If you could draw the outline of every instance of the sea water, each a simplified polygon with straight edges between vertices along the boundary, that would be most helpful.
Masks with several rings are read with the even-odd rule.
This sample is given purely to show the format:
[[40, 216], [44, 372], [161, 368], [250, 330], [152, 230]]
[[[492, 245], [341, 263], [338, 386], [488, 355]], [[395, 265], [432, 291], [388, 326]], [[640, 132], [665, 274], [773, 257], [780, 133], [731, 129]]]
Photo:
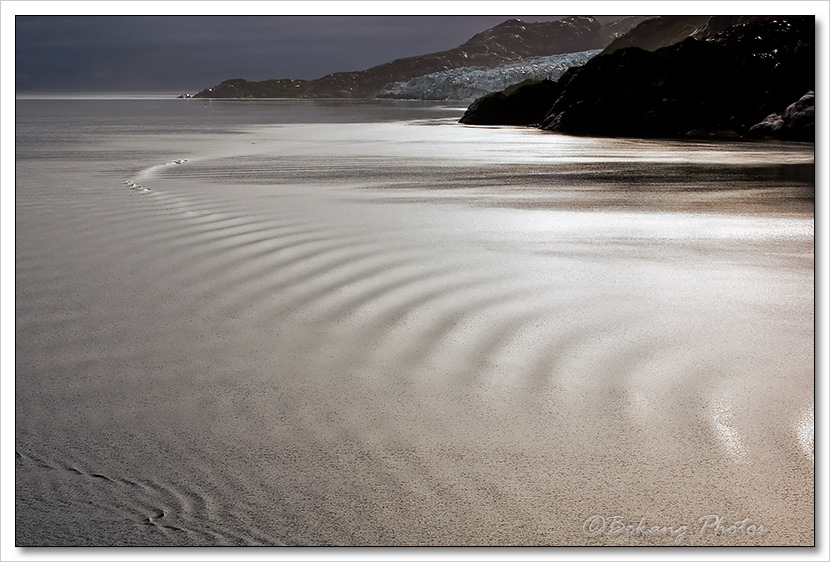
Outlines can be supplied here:
[[[437, 103], [286, 100], [215, 100], [77, 95], [74, 99], [18, 99], [16, 106], [15, 234], [16, 544], [23, 545], [524, 545], [813, 544], [814, 146], [796, 143], [575, 138], [526, 128], [460, 126], [463, 107]], [[650, 528], [687, 529], [682, 533], [642, 532]]]

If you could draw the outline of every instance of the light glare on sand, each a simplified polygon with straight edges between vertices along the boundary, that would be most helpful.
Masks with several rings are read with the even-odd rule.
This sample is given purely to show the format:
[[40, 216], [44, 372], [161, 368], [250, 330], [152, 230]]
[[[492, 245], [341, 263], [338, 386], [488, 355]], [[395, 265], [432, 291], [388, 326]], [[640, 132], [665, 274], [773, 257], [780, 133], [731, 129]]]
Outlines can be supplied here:
[[[19, 544], [263, 545], [674, 545], [671, 534], [585, 535], [582, 524], [591, 513], [674, 526], [717, 513], [727, 527], [747, 517], [770, 533], [688, 533], [682, 544], [778, 545], [813, 543], [813, 257], [811, 149], [786, 143], [704, 143], [570, 138], [511, 128], [473, 129], [445, 120], [403, 120], [375, 121], [390, 105], [172, 100], [149, 103], [138, 120], [116, 101], [18, 101], [16, 273], [17, 527]], [[323, 123], [320, 114], [349, 121]]]

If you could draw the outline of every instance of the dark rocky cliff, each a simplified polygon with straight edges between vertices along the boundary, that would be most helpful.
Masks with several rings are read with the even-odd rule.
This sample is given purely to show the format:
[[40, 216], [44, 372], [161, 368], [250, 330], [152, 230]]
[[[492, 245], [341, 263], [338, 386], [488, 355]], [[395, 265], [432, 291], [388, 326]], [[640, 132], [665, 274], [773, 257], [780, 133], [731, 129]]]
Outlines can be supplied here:
[[[733, 138], [759, 136], [805, 140], [812, 140], [813, 125], [809, 123], [811, 97], [788, 109], [815, 87], [815, 18], [806, 16], [768, 17], [731, 26], [720, 17], [694, 31], [683, 41], [651, 52], [638, 47], [623, 48], [594, 58], [582, 67], [570, 69], [558, 82], [558, 89], [550, 86], [549, 107], [542, 119], [536, 112], [523, 123], [517, 122], [513, 106], [522, 104], [515, 90], [499, 104], [496, 98], [477, 100], [460, 121], [468, 123], [541, 125], [544, 129], [573, 134], [604, 136], [669, 137], [716, 137]], [[533, 106], [539, 108], [540, 102], [534, 99]], [[758, 125], [767, 119], [768, 127]]]
[[475, 125], [539, 125], [551, 108], [551, 100], [556, 99], [562, 93], [564, 86], [561, 82], [543, 80], [541, 81], [526, 81], [510, 87], [502, 91], [489, 94], [478, 99], [470, 106], [461, 119], [460, 123]]
[[451, 50], [395, 60], [366, 70], [334, 73], [315, 80], [277, 79], [255, 82], [239, 79], [227, 80], [213, 87], [203, 90], [194, 96], [204, 98], [364, 98], [373, 97], [389, 84], [448, 69], [470, 66], [492, 66], [525, 58], [600, 49], [645, 19], [641, 17], [627, 18], [604, 26], [594, 17], [576, 16], [550, 22], [525, 23], [519, 20], [508, 20], [473, 37], [463, 44]]

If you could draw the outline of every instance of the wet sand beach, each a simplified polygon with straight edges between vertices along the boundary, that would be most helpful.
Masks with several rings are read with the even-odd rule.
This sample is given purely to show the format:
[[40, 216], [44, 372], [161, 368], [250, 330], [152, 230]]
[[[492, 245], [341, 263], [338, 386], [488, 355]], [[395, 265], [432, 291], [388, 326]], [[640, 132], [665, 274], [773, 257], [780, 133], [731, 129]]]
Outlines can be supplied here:
[[18, 102], [16, 182], [16, 541], [18, 545], [813, 545], [814, 249], [812, 145], [574, 138], [525, 129], [458, 126], [455, 107], [307, 103], [257, 104], [161, 100], [128, 112], [55, 101]]

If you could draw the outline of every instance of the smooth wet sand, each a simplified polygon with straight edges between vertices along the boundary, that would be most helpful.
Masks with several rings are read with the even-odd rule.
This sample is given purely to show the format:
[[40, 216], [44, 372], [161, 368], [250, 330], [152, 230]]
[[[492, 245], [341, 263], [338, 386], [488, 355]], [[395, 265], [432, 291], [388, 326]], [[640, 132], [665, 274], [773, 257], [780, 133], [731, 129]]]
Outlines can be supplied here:
[[[714, 189], [724, 179], [714, 172], [703, 190], [666, 183], [626, 206], [616, 191], [577, 182], [556, 188], [554, 160], [544, 160], [544, 138], [507, 130], [440, 127], [441, 143], [429, 144], [439, 126], [346, 124], [339, 127], [253, 128], [245, 135], [110, 139], [106, 154], [63, 145], [18, 160], [16, 219], [17, 544], [590, 545], [808, 545], [813, 543], [813, 218], [807, 202], [780, 203], [796, 189], [763, 185], [755, 208], [746, 195]], [[650, 153], [623, 143], [603, 149], [586, 138], [592, 155], [643, 173], [660, 172], [631, 162]], [[653, 155], [701, 173], [687, 149]], [[522, 164], [537, 178], [510, 184]], [[770, 158], [739, 152], [731, 159], [727, 163]], [[129, 189], [124, 179], [149, 187], [150, 193]], [[109, 159], [110, 153], [128, 154], [127, 165]], [[802, 151], [773, 157], [804, 161]], [[477, 133], [478, 149], [460, 152]]]

